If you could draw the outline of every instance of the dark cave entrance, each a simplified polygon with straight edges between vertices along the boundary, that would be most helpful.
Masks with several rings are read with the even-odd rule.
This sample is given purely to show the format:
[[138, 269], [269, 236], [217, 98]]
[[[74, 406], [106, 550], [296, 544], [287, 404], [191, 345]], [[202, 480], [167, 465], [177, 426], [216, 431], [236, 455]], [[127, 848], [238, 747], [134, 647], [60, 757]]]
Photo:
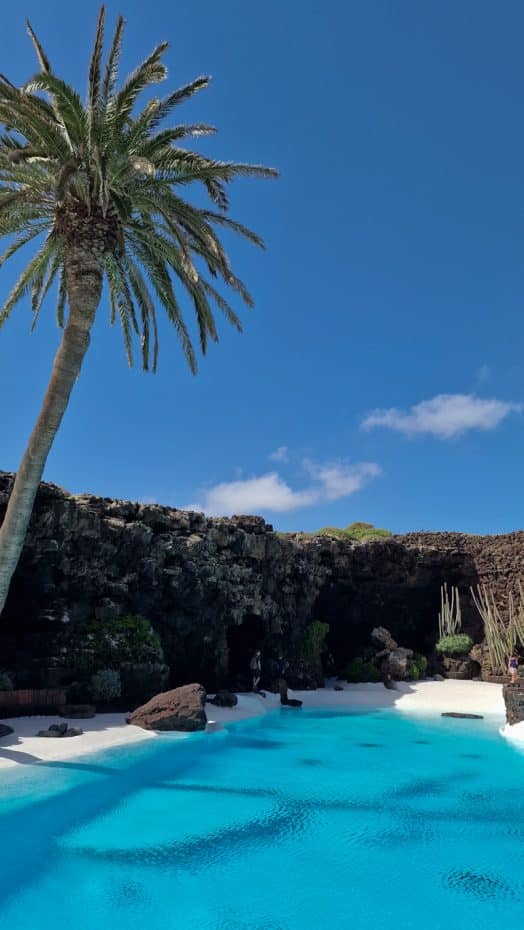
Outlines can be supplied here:
[[250, 690], [252, 685], [252, 675], [250, 667], [251, 660], [256, 650], [261, 649], [266, 635], [266, 629], [261, 617], [253, 614], [247, 614], [241, 624], [229, 626], [227, 632], [228, 658], [228, 685], [239, 690]]
[[328, 651], [335, 657], [336, 672], [342, 672], [348, 661], [356, 656], [365, 656], [368, 650], [375, 651], [371, 639], [371, 631], [378, 626], [386, 627], [400, 645], [428, 654], [432, 650], [437, 637], [437, 619], [439, 606], [440, 588], [439, 584], [417, 587], [410, 587], [399, 585], [385, 586], [375, 583], [355, 585], [340, 582], [327, 585], [321, 590], [314, 607], [314, 616], [329, 624], [330, 628], [327, 640]]
[[330, 628], [327, 640], [327, 648], [335, 660], [336, 672], [341, 674], [349, 660], [357, 656], [365, 656], [371, 645], [371, 630], [378, 626], [386, 627], [399, 644], [428, 656], [433, 652], [438, 636], [438, 614], [440, 607], [440, 585], [447, 580], [449, 585], [458, 584], [460, 591], [464, 631], [469, 633], [475, 641], [480, 641], [483, 635], [479, 617], [473, 606], [468, 585], [476, 583], [475, 572], [464, 557], [458, 564], [434, 565], [428, 557], [428, 566], [420, 559], [417, 570], [407, 582], [403, 577], [391, 579], [379, 576], [363, 579], [331, 581], [320, 590], [312, 611], [312, 617], [329, 624]]

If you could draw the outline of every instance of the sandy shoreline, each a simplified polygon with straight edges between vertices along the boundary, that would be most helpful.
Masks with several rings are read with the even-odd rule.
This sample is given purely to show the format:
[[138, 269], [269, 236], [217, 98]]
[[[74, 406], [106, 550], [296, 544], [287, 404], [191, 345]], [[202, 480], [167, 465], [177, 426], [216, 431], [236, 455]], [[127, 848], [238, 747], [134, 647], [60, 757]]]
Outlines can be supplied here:
[[[305, 707], [368, 708], [393, 708], [401, 712], [417, 714], [437, 714], [447, 711], [453, 711], [493, 715], [493, 725], [509, 738], [520, 741], [524, 739], [524, 726], [503, 727], [505, 712], [501, 686], [482, 682], [448, 680], [441, 682], [398, 683], [396, 691], [386, 690], [382, 684], [364, 684], [346, 685], [343, 691], [335, 691], [332, 686], [309, 692], [290, 692], [290, 696], [302, 699]], [[117, 746], [130, 745], [157, 738], [156, 734], [125, 723], [125, 714], [100, 714], [90, 720], [71, 721], [72, 725], [79, 725], [85, 732], [82, 736], [65, 739], [38, 738], [34, 734], [60, 718], [54, 717], [29, 717], [4, 720], [16, 731], [11, 735], [0, 739], [0, 769], [75, 758]], [[240, 694], [236, 708], [216, 708], [207, 703], [208, 728], [210, 732], [227, 723], [264, 715], [279, 707], [279, 696], [268, 693], [265, 698], [254, 694]]]

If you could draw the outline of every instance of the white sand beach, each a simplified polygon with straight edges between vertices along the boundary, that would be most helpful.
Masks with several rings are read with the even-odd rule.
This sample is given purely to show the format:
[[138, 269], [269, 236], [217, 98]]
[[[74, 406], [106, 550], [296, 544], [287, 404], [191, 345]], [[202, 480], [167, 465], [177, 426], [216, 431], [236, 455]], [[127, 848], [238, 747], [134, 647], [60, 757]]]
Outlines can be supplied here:
[[[503, 726], [505, 712], [501, 686], [482, 682], [449, 680], [440, 682], [426, 681], [411, 683], [398, 683], [396, 690], [388, 690], [381, 684], [347, 684], [342, 691], [335, 691], [331, 682], [326, 688], [313, 691], [289, 692], [290, 696], [301, 699], [305, 707], [390, 708], [409, 714], [438, 714], [444, 712], [476, 713], [493, 716], [493, 725], [508, 739], [524, 741], [524, 723], [513, 727]], [[158, 738], [156, 734], [125, 723], [125, 714], [99, 714], [94, 719], [70, 721], [71, 725], [80, 727], [85, 731], [81, 736], [62, 739], [36, 737], [34, 733], [61, 719], [56, 717], [25, 717], [2, 721], [13, 727], [14, 733], [0, 740], [0, 769], [12, 768], [18, 765], [64, 760], [86, 755], [110, 748]], [[212, 732], [227, 723], [264, 715], [279, 707], [279, 696], [268, 692], [265, 697], [255, 694], [240, 694], [235, 708], [219, 708], [207, 703], [208, 730]], [[185, 734], [170, 734], [170, 738], [185, 738]]]

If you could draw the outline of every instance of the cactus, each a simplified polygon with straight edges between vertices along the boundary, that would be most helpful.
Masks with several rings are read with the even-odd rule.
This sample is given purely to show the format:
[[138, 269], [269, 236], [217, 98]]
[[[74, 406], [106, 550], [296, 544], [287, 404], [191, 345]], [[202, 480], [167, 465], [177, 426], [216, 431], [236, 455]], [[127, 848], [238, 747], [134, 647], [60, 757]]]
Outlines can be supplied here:
[[449, 636], [453, 636], [460, 632], [462, 625], [460, 600], [458, 588], [451, 586], [451, 598], [448, 593], [447, 582], [441, 586], [441, 609], [439, 615], [439, 640]]
[[508, 593], [508, 623], [505, 622], [495, 601], [493, 591], [485, 585], [477, 585], [476, 591], [471, 587], [473, 600], [484, 622], [485, 637], [493, 673], [501, 675], [506, 673], [509, 657], [514, 654], [518, 637], [523, 642], [524, 624], [524, 604], [522, 587], [519, 582], [519, 588], [521, 596], [516, 608], [512, 592]]

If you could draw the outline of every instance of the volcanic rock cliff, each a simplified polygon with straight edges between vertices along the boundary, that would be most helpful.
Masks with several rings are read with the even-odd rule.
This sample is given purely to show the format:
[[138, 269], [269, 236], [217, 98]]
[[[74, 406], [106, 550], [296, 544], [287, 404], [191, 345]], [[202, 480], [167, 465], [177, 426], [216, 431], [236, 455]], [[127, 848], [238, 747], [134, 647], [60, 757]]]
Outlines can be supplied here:
[[[64, 628], [93, 618], [102, 625], [113, 617], [138, 613], [149, 619], [159, 634], [173, 684], [199, 680], [209, 688], [227, 684], [243, 684], [254, 649], [260, 645], [265, 656], [288, 655], [313, 618], [330, 624], [328, 646], [338, 670], [367, 643], [373, 626], [387, 626], [401, 644], [427, 652], [435, 645], [441, 585], [444, 580], [461, 588], [464, 627], [478, 643], [482, 638], [482, 624], [469, 596], [469, 586], [487, 581], [502, 601], [521, 573], [524, 550], [524, 532], [483, 537], [454, 533], [420, 533], [361, 543], [321, 536], [278, 534], [260, 517], [244, 516], [220, 519], [160, 506], [82, 495], [72, 495], [51, 484], [41, 484], [27, 540], [0, 625], [0, 666], [15, 670], [20, 683], [47, 685], [50, 674], [55, 683], [68, 660], [58, 648]], [[4, 512], [12, 476], [0, 472], [0, 522]]]

